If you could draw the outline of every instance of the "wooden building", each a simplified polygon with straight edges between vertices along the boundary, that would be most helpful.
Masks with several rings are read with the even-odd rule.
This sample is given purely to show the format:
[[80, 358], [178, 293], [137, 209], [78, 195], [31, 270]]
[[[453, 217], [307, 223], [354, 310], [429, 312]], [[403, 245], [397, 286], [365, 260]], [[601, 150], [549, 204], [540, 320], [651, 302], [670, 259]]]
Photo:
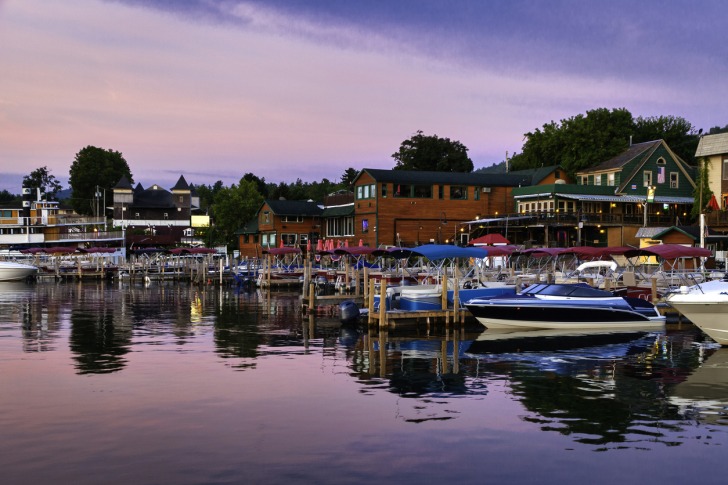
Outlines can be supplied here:
[[389, 246], [414, 246], [427, 243], [466, 243], [469, 236], [462, 223], [478, 218], [481, 214], [506, 214], [514, 211], [513, 188], [533, 183], [531, 175], [500, 173], [467, 173], [363, 169], [354, 181], [354, 238], [372, 247]]

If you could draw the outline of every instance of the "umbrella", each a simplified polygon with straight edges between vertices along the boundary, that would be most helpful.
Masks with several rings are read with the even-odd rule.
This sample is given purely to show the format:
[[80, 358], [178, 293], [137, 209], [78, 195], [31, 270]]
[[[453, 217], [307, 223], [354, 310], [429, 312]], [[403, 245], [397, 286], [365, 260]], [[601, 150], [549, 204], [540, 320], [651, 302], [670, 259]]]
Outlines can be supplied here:
[[720, 210], [720, 207], [718, 203], [714, 194], [712, 194], [710, 199], [707, 205], [707, 208], [712, 209], [710, 210], [716, 211]]
[[510, 244], [510, 241], [500, 234], [498, 233], [490, 233], [472, 240], [469, 243], [469, 245], [482, 244], [486, 245], [505, 244]]

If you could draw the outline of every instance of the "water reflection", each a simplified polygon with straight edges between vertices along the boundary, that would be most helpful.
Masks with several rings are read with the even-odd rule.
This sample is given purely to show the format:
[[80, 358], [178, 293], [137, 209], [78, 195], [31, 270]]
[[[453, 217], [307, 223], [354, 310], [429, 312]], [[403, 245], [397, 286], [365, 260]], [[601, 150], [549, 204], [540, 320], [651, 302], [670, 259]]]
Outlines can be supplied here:
[[[403, 324], [388, 330], [358, 326], [341, 326], [334, 316], [302, 314], [300, 296], [297, 292], [270, 294], [174, 284], [127, 285], [103, 282], [76, 284], [1, 285], [0, 290], [0, 335], [13, 336], [18, 328], [23, 353], [55, 352], [66, 346], [76, 374], [104, 374], [124, 372], [135, 353], [170, 351], [174, 355], [214, 356], [213, 366], [256, 374], [263, 358], [292, 360], [315, 354], [334, 368], [346, 368], [347, 377], [361, 396], [395, 396], [397, 400], [396, 418], [408, 424], [456, 420], [463, 416], [463, 402], [483, 401], [495, 396], [506, 396], [520, 406], [519, 420], [535, 426], [542, 432], [559, 434], [595, 450], [681, 445], [694, 438], [690, 432], [697, 423], [725, 433], [728, 385], [728, 349], [719, 349], [693, 325], [672, 325], [664, 332], [635, 332], [599, 335], [509, 334], [485, 331], [478, 324], [459, 326]], [[14, 339], [4, 339], [3, 346], [13, 345]]]

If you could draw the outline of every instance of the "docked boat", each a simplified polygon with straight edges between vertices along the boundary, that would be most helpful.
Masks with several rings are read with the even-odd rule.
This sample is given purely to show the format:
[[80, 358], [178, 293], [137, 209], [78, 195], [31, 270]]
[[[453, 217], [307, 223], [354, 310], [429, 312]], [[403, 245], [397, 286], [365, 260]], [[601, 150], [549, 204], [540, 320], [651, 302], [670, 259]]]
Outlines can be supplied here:
[[35, 276], [38, 270], [36, 266], [10, 261], [0, 261], [0, 281], [14, 281], [23, 280], [29, 277]]
[[611, 292], [595, 288], [583, 283], [573, 284], [534, 284], [514, 296], [498, 297], [487, 299], [475, 299], [465, 303], [466, 307], [477, 320], [488, 328], [496, 328], [591, 329], [642, 327], [663, 327], [665, 319], [650, 302], [636, 298], [617, 296]]
[[728, 320], [726, 316], [728, 312], [728, 279], [710, 281], [691, 286], [682, 286], [678, 291], [667, 296], [666, 302], [696, 325], [706, 334], [721, 345], [728, 346]]

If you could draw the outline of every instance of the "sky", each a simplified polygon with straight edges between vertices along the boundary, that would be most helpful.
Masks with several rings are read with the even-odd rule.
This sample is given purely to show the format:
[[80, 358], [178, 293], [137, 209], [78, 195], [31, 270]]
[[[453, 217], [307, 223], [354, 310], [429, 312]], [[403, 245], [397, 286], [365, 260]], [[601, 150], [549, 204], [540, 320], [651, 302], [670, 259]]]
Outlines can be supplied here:
[[248, 172], [271, 182], [339, 181], [347, 168], [394, 168], [393, 152], [418, 131], [464, 143], [476, 168], [492, 165], [521, 150], [525, 133], [596, 108], [626, 108], [636, 117], [670, 115], [686, 118], [696, 129], [728, 125], [728, 42], [724, 42], [728, 5], [722, 1], [469, 0], [267, 1], [207, 0], [0, 0], [0, 189], [19, 194], [23, 176], [44, 165], [67, 188], [68, 172], [75, 156], [85, 146], [121, 151], [137, 183], [171, 188], [182, 174], [190, 184], [236, 183]]

